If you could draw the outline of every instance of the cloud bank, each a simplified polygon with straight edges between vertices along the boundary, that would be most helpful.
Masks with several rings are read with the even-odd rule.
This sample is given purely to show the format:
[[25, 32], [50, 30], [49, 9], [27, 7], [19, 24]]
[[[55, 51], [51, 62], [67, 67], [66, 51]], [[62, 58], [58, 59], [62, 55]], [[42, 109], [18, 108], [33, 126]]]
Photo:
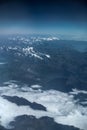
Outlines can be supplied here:
[[[48, 90], [42, 91], [39, 85], [35, 85], [37, 86], [37, 90], [33, 89], [33, 87], [32, 86], [28, 87], [29, 86], [25, 85], [21, 87], [15, 82], [6, 82], [8, 83], [4, 83], [4, 86], [0, 86], [0, 121], [1, 125], [7, 128], [10, 128], [9, 123], [14, 120], [15, 120], [15, 117], [23, 115], [32, 115], [38, 118], [46, 116], [51, 117], [53, 118], [55, 122], [76, 127], [81, 129], [86, 130], [87, 126], [87, 109], [86, 105], [85, 107], [78, 103], [78, 101], [74, 99], [74, 93], [75, 95], [79, 93], [80, 93], [80, 90], [76, 90], [76, 93], [75, 90], [70, 93], [66, 93], [54, 90]], [[8, 96], [15, 96], [26, 99], [27, 100], [33, 103], [34, 102], [35, 102], [44, 106], [44, 108], [45, 106], [47, 111], [39, 110], [35, 110], [28, 106], [19, 106], [15, 103], [13, 103], [9, 101], [6, 99], [4, 99], [3, 95]], [[82, 94], [83, 92], [87, 93], [86, 91], [81, 91]]]

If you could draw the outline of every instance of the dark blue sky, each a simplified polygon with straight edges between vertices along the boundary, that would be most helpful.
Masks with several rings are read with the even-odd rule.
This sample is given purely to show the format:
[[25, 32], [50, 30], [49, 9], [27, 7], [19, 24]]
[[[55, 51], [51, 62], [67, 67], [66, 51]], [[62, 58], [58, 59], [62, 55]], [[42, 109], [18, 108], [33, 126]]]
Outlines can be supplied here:
[[72, 33], [70, 34], [79, 33], [83, 34], [81, 33], [87, 34], [87, 4], [86, 0], [56, 0], [58, 1], [52, 0], [0, 0], [0, 30], [5, 30], [3, 29], [12, 30], [21, 30], [23, 29], [28, 31], [45, 32], [50, 32], [57, 33], [55, 32], [62, 33]]

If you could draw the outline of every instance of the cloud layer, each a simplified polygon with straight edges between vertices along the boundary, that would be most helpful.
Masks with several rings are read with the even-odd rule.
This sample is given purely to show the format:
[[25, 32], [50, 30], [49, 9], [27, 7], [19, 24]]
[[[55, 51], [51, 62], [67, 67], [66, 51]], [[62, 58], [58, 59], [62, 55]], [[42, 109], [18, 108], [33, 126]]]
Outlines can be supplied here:
[[[66, 93], [54, 90], [48, 90], [42, 91], [39, 85], [35, 85], [38, 86], [36, 91], [32, 86], [28, 87], [29, 86], [25, 85], [21, 87], [15, 82], [8, 82], [1, 86], [0, 87], [0, 121], [1, 125], [7, 128], [7, 127], [11, 127], [9, 125], [9, 123], [15, 119], [15, 117], [23, 115], [32, 115], [38, 118], [46, 116], [51, 117], [53, 118], [55, 122], [63, 124], [70, 125], [86, 130], [87, 126], [87, 109], [86, 105], [85, 107], [79, 104], [77, 100], [74, 99], [74, 96], [79, 93], [87, 93], [87, 92], [78, 90], [75, 90], [70, 93]], [[16, 104], [9, 101], [5, 99], [4, 99], [3, 95], [10, 96], [15, 96], [26, 99], [27, 100], [32, 103], [35, 102], [44, 106], [44, 108], [45, 106], [47, 111], [39, 110], [35, 110], [30, 107], [26, 105], [19, 106]]]

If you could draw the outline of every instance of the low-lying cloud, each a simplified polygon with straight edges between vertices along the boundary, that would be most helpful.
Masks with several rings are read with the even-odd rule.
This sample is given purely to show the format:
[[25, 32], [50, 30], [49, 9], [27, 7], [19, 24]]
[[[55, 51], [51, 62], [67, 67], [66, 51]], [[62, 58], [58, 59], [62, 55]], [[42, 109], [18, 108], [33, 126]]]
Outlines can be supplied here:
[[[0, 121], [1, 125], [7, 128], [9, 125], [9, 123], [15, 119], [15, 117], [23, 115], [32, 115], [38, 118], [46, 116], [51, 117], [53, 118], [55, 122], [68, 125], [73, 125], [71, 126], [77, 127], [81, 129], [86, 130], [87, 126], [87, 107], [85, 107], [79, 104], [77, 100], [74, 99], [74, 94], [77, 94], [81, 92], [77, 90], [76, 89], [76, 93], [75, 91], [70, 93], [66, 93], [54, 90], [48, 90], [42, 91], [40, 87], [37, 84], [38, 88], [37, 86], [38, 89], [36, 90], [31, 87], [29, 87], [25, 86], [25, 85], [20, 88], [16, 83], [17, 82], [13, 83], [8, 82], [8, 84], [5, 83], [3, 87], [1, 85], [0, 88]], [[5, 99], [4, 99], [3, 95], [10, 96], [16, 96], [21, 98], [21, 97], [29, 101], [30, 102], [35, 102], [44, 106], [44, 108], [45, 106], [47, 111], [39, 110], [35, 110], [28, 106], [19, 106], [16, 104], [9, 101]], [[86, 91], [81, 91], [82, 92], [84, 93]]]

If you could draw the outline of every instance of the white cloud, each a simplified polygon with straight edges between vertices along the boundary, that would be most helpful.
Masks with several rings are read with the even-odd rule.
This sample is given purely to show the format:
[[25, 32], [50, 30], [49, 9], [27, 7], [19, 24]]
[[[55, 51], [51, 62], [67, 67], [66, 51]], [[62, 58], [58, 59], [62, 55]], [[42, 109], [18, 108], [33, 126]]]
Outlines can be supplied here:
[[0, 62], [0, 66], [1, 65], [7, 64], [4, 62]]
[[75, 90], [74, 88], [72, 92], [69, 93], [74, 94], [76, 95], [81, 93], [86, 94], [87, 94], [87, 91], [83, 90], [79, 90], [75, 88]]
[[[36, 117], [36, 118], [40, 118], [41, 117], [46, 116], [54, 118], [55, 122], [63, 124], [70, 125], [86, 130], [87, 126], [87, 107], [84, 107], [78, 104], [76, 100], [74, 99], [74, 95], [54, 90], [42, 91], [39, 87], [39, 90], [34, 90], [33, 88], [25, 86], [21, 88], [15, 83], [7, 82], [9, 83], [8, 86], [6, 86], [0, 87], [0, 95], [1, 93], [0, 100], [0, 120], [2, 125], [6, 127], [7, 127], [10, 122], [14, 120], [15, 117], [20, 116], [25, 114], [28, 115], [32, 115]], [[14, 96], [22, 97], [26, 99], [31, 102], [35, 102], [41, 104], [46, 107], [47, 111], [38, 110], [34, 110], [32, 109], [28, 106], [18, 106], [14, 103], [12, 103], [8, 101], [2, 97], [3, 95]], [[26, 91], [23, 91], [24, 90]]]
[[37, 85], [32, 85], [31, 88], [41, 88], [43, 86]]

